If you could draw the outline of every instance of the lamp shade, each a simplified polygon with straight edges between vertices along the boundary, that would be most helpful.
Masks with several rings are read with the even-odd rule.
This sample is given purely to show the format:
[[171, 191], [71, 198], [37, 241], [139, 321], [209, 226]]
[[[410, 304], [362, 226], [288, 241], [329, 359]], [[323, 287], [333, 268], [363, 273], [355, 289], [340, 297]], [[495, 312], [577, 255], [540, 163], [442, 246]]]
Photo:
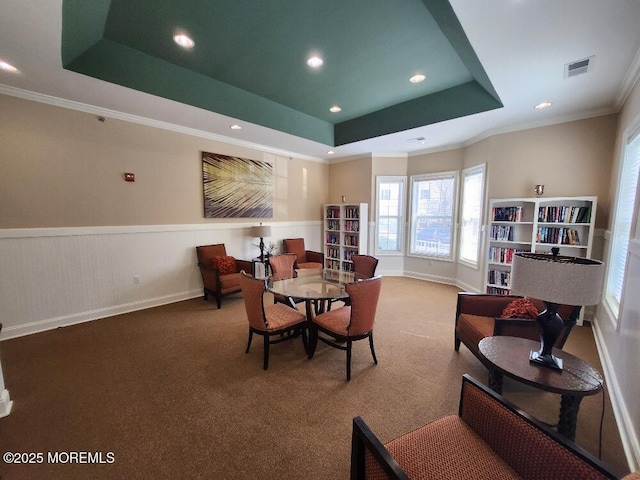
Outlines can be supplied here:
[[257, 226], [251, 227], [250, 231], [250, 235], [253, 237], [259, 238], [270, 237], [271, 235], [271, 228], [270, 226], [266, 226], [260, 225], [261, 226]]
[[511, 272], [511, 290], [513, 294], [526, 296], [552, 303], [579, 306], [593, 305], [599, 303], [602, 295], [604, 272], [604, 264], [600, 261], [583, 258], [563, 256], [548, 254], [536, 254], [520, 252], [514, 255]]

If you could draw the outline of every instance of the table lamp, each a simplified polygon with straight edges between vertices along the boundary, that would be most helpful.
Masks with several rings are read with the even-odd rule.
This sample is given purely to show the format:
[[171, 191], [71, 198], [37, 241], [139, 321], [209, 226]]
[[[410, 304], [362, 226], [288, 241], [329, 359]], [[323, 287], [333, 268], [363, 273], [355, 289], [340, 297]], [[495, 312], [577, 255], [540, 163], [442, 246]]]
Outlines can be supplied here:
[[261, 224], [258, 226], [251, 227], [250, 231], [250, 235], [256, 238], [260, 237], [260, 242], [259, 246], [260, 250], [260, 258], [261, 262], [264, 262], [264, 240], [263, 242], [264, 237], [271, 237], [271, 226], [264, 226]]
[[530, 361], [541, 366], [562, 370], [562, 360], [552, 355], [552, 347], [565, 326], [557, 311], [560, 305], [584, 306], [598, 304], [602, 295], [604, 272], [604, 264], [599, 261], [578, 257], [558, 256], [559, 248], [554, 247], [551, 254], [535, 254], [524, 252], [516, 253], [513, 258], [511, 273], [511, 290], [513, 294], [542, 300], [547, 308], [537, 316], [536, 321], [540, 330], [541, 350], [530, 352]]

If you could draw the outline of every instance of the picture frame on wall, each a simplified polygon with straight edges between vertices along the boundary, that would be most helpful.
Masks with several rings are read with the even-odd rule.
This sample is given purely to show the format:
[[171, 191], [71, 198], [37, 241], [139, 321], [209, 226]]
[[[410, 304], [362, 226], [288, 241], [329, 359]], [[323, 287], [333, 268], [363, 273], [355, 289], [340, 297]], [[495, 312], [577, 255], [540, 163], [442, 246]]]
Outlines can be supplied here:
[[202, 152], [204, 218], [271, 218], [273, 214], [273, 196], [274, 192], [273, 171], [273, 165], [267, 162], [238, 157], [206, 152]]

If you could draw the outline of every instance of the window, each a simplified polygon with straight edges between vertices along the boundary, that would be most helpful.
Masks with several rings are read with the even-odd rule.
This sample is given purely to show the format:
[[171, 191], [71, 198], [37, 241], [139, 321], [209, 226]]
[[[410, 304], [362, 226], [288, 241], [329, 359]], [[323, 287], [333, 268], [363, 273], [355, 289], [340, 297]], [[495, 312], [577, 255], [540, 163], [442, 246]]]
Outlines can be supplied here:
[[453, 259], [454, 222], [457, 176], [457, 171], [438, 174], [411, 176], [411, 224], [410, 253], [443, 259]]
[[640, 131], [635, 137], [627, 144], [619, 175], [615, 212], [612, 226], [609, 265], [605, 298], [608, 305], [617, 317], [619, 313], [625, 274], [629, 240], [631, 235], [631, 229], [636, 198], [640, 166]]
[[406, 178], [393, 176], [391, 177], [381, 177], [376, 177], [377, 199], [376, 205], [377, 209], [376, 216], [376, 251], [379, 253], [403, 253], [403, 237], [405, 200], [405, 188]]
[[462, 176], [462, 191], [461, 224], [459, 250], [459, 259], [461, 263], [469, 264], [470, 266], [477, 267], [478, 263], [480, 244], [480, 233], [484, 194], [485, 164], [463, 170]]

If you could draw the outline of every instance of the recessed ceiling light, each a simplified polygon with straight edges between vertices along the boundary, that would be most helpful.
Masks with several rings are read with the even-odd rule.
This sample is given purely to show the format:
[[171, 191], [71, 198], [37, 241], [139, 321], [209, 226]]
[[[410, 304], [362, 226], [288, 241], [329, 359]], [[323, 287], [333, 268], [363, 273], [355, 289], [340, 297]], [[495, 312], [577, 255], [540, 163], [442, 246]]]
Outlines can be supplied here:
[[318, 68], [323, 65], [324, 62], [323, 59], [317, 56], [311, 56], [307, 61], [308, 66], [312, 67], [313, 68]]
[[2, 60], [0, 60], [0, 69], [11, 73], [15, 73], [18, 72], [18, 69], [12, 65]]
[[176, 34], [173, 38], [174, 42], [181, 46], [181, 47], [189, 49], [194, 47], [195, 43], [191, 38], [186, 35], [182, 34]]
[[328, 155], [332, 155], [335, 154], [335, 151], [331, 150], [327, 152]]
[[552, 103], [550, 102], [542, 102], [534, 107], [534, 108], [539, 110], [547, 108], [552, 106]]
[[338, 105], [334, 105], [328, 110], [333, 113], [337, 113], [341, 111], [342, 109]]
[[425, 75], [421, 74], [417, 74], [409, 78], [411, 83], [419, 83], [425, 80]]
[[233, 130], [240, 130], [243, 128], [240, 125], [236, 124], [232, 125], [229, 127]]

